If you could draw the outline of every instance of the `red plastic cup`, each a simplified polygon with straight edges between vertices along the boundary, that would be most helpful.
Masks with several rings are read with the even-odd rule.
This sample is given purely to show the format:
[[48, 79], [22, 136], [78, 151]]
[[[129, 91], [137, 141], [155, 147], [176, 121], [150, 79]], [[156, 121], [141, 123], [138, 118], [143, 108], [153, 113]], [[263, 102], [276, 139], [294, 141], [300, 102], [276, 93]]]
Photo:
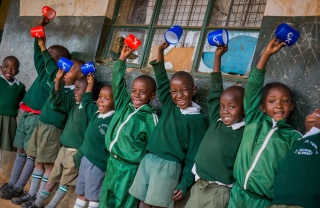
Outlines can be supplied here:
[[56, 12], [55, 10], [48, 6], [44, 6], [42, 9], [42, 13], [46, 18], [50, 20], [51, 19], [55, 17], [56, 16]]
[[135, 50], [138, 49], [142, 42], [132, 34], [129, 34], [125, 39], [124, 41], [126, 45], [128, 45], [131, 49]]
[[30, 31], [32, 37], [35, 38], [44, 38], [45, 36], [45, 31], [43, 26], [35, 26], [37, 27], [33, 27]]

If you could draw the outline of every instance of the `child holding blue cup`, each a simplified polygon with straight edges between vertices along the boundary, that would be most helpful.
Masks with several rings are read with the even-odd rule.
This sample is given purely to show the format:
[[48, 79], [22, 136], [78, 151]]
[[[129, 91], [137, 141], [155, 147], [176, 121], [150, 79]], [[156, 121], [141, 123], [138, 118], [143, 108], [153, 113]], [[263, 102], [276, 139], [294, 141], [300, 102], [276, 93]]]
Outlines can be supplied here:
[[92, 62], [88, 62], [82, 65], [81, 68], [82, 73], [86, 76], [91, 73], [93, 74], [97, 71], [96, 70], [94, 62], [90, 61]]
[[57, 66], [62, 70], [66, 72], [64, 73], [68, 73], [73, 65], [73, 62], [70, 60], [66, 58], [62, 57], [60, 57], [59, 61], [58, 59]]

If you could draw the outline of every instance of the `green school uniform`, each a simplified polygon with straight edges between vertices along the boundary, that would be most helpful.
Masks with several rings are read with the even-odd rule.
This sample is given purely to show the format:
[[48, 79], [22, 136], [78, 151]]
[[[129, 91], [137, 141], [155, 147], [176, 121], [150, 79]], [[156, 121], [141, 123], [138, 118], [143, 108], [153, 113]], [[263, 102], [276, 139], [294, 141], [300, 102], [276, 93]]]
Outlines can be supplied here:
[[294, 205], [309, 208], [319, 207], [320, 203], [320, 193], [319, 189], [320, 185], [320, 156], [319, 152], [320, 144], [320, 129], [313, 127], [302, 139], [298, 139], [288, 154], [278, 175], [276, 175], [274, 185], [274, 193], [275, 197], [272, 204], [285, 205]]
[[162, 104], [162, 114], [158, 124], [149, 141], [148, 147], [148, 151], [163, 159], [176, 162], [184, 165], [180, 182], [175, 189], [182, 190], [184, 195], [187, 193], [187, 188], [191, 186], [194, 181], [194, 176], [191, 170], [194, 163], [194, 158], [197, 152], [198, 148], [207, 129], [207, 122], [203, 114], [182, 114], [181, 110], [172, 100], [170, 92], [170, 84], [163, 62], [156, 63], [156, 61], [153, 61], [149, 64], [152, 64], [154, 68], [159, 98]]
[[2, 76], [0, 78], [0, 97], [4, 99], [0, 99], [0, 149], [7, 151], [14, 151], [15, 149], [13, 145], [14, 139], [16, 132], [17, 124], [16, 119], [18, 112], [19, 104], [23, 98], [24, 94], [26, 93], [24, 84], [20, 82], [16, 79], [12, 83], [8, 81]]
[[276, 122], [269, 116], [265, 114], [259, 109], [265, 74], [265, 70], [260, 70], [254, 67], [249, 76], [245, 92], [244, 108], [246, 113], [245, 120], [246, 124], [241, 144], [237, 156], [233, 172], [236, 182], [235, 186], [231, 190], [230, 202], [228, 207], [234, 208], [249, 207], [267, 207], [271, 205], [271, 202], [274, 197], [273, 190], [274, 177], [279, 171], [288, 152], [291, 148], [296, 139], [300, 138], [301, 134], [293, 129], [285, 120], [280, 120]]
[[93, 99], [93, 95], [90, 91], [90, 93], [86, 93], [82, 94], [82, 104], [85, 112], [89, 120], [89, 124], [85, 133], [85, 136], [82, 147], [80, 148], [81, 152], [93, 165], [97, 166], [100, 170], [104, 172], [106, 171], [107, 161], [109, 154], [105, 145], [105, 136], [111, 120], [113, 116], [113, 111], [106, 116], [101, 116], [98, 110], [97, 105]]
[[[109, 126], [105, 139], [106, 146], [113, 159], [108, 161], [108, 167], [110, 166], [106, 174], [101, 194], [99, 207], [134, 207], [138, 204], [138, 200], [129, 195], [128, 191], [132, 183], [139, 164], [146, 153], [146, 147], [151, 134], [153, 131], [158, 119], [153, 108], [146, 103], [137, 109], [133, 105], [129, 94], [126, 87], [126, 82], [124, 78], [126, 67], [125, 63], [119, 59], [113, 67], [112, 80], [112, 88], [116, 112]], [[122, 172], [122, 178], [119, 182], [115, 175], [121, 175]], [[116, 169], [115, 167], [120, 166], [120, 162], [122, 169]], [[111, 193], [117, 193], [117, 196], [116, 196]]]
[[51, 97], [50, 100], [53, 108], [57, 109], [67, 114], [68, 114], [68, 118], [60, 139], [61, 145], [66, 147], [71, 148], [79, 149], [83, 142], [86, 129], [88, 125], [88, 120], [86, 115], [82, 107], [81, 103], [76, 103], [75, 99], [71, 97], [65, 96], [62, 94], [61, 90], [54, 92]]

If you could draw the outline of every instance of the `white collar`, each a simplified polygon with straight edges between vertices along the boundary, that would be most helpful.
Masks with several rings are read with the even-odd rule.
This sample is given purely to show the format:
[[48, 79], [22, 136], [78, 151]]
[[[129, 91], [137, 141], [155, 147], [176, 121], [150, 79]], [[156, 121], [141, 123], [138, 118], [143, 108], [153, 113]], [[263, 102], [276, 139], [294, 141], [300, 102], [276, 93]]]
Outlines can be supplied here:
[[115, 110], [113, 110], [108, 112], [104, 114], [99, 113], [100, 112], [98, 110], [97, 112], [98, 114], [99, 112], [98, 118], [103, 118], [103, 119], [112, 115], [115, 113]]
[[302, 138], [303, 138], [314, 135], [318, 133], [320, 133], [320, 129], [316, 127], [312, 127]]
[[77, 102], [75, 103], [79, 105], [79, 109], [82, 109], [82, 102]]
[[68, 88], [72, 90], [76, 89], [75, 88], [75, 85], [65, 85], [64, 88]]
[[[245, 125], [245, 121], [243, 118], [243, 120], [237, 123], [227, 126], [228, 127], [232, 127], [233, 130], [235, 130], [239, 129]], [[220, 121], [223, 122], [221, 118], [220, 118], [216, 121]]]
[[190, 107], [186, 107], [188, 108], [182, 109], [180, 107], [180, 110], [183, 115], [192, 114], [200, 114], [200, 111], [201, 107], [192, 101], [192, 106]]
[[14, 80], [15, 81], [11, 82], [6, 79], [5, 78], [2, 74], [1, 77], [6, 81], [7, 81], [8, 84], [12, 86], [13, 85], [16, 83], [18, 86], [20, 83], [15, 77]]

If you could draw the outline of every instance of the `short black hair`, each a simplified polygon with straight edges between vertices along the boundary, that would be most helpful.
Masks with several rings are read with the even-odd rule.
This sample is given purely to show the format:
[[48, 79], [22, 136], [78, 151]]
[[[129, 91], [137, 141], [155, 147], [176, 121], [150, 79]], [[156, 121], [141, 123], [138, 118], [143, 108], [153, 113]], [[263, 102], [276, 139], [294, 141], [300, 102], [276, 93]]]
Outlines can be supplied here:
[[6, 60], [10, 59], [14, 61], [15, 62], [16, 62], [18, 70], [20, 66], [20, 63], [18, 59], [14, 56], [8, 56], [4, 58], [3, 61], [4, 62]]
[[51, 46], [47, 49], [52, 49], [57, 51], [60, 55], [60, 57], [65, 57], [63, 58], [71, 59], [71, 56], [68, 49], [60, 45], [53, 45]]
[[79, 78], [75, 81], [86, 84], [87, 87], [88, 84], [87, 77], [83, 76]]
[[264, 86], [262, 94], [262, 98], [260, 104], [265, 104], [266, 98], [271, 90], [274, 88], [282, 88], [288, 91], [291, 97], [291, 101], [293, 102], [294, 100], [293, 98], [293, 94], [291, 90], [288, 86], [283, 83], [277, 82], [272, 82], [268, 83]]
[[225, 93], [229, 91], [236, 91], [237, 95], [242, 98], [244, 98], [244, 94], [245, 90], [243, 87], [239, 86], [231, 86], [227, 88], [226, 88], [223, 93]]
[[145, 80], [151, 87], [152, 91], [152, 93], [156, 93], [156, 83], [154, 79], [155, 78], [150, 77], [152, 76], [146, 75], [141, 75], [137, 77], [134, 81], [135, 81], [139, 79]]
[[189, 83], [193, 86], [190, 87], [194, 87], [195, 86], [193, 78], [188, 72], [183, 71], [179, 71], [175, 73], [174, 73], [172, 77], [171, 76], [171, 80], [176, 79], [180, 79], [182, 77], [186, 79], [188, 83]]

